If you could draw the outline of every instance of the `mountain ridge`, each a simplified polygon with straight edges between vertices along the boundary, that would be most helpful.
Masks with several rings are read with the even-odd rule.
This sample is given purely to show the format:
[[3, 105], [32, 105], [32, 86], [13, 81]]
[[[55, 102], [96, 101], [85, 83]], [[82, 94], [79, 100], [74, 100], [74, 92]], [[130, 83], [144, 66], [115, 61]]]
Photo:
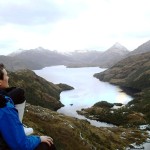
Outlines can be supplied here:
[[[44, 68], [45, 67], [56, 65], [65, 65], [69, 67], [91, 67], [95, 66], [104, 67], [109, 67], [111, 66], [118, 61], [128, 52], [124, 50], [126, 48], [120, 45], [122, 44], [116, 43], [112, 48], [105, 52], [97, 51], [89, 51], [87, 50], [81, 53], [80, 49], [73, 52], [67, 53], [60, 53], [56, 51], [52, 51], [41, 47], [34, 49], [26, 50], [22, 50], [15, 52], [12, 53], [5, 57], [5, 61], [7, 65], [6, 65], [9, 70], [12, 71], [18, 70], [22, 68], [25, 69], [35, 70]], [[12, 62], [10, 65], [7, 61], [7, 58], [10, 63], [9, 59], [11, 59], [11, 63]], [[116, 49], [116, 48], [118, 49], [113, 51], [113, 49]]]
[[102, 51], [104, 52], [93, 50], [95, 51], [89, 51], [87, 50], [81, 53], [81, 50], [77, 50], [73, 52], [67, 53], [60, 53], [56, 51], [53, 51], [39, 47], [35, 49], [26, 50], [22, 50], [19, 52], [13, 53], [7, 56], [0, 56], [0, 61], [5, 64], [6, 64], [7, 69], [11, 71], [15, 71], [21, 69], [25, 69], [36, 70], [41, 69], [45, 67], [57, 65], [64, 65], [68, 67], [94, 67], [109, 68], [116, 64], [118, 62], [134, 54], [134, 55], [139, 54], [150, 51], [150, 41], [147, 41], [136, 49], [130, 52], [125, 47], [118, 43], [116, 43], [105, 51]]
[[150, 40], [146, 42], [137, 47], [137, 48], [129, 53], [129, 55], [134, 55], [143, 53], [148, 52], [150, 52]]

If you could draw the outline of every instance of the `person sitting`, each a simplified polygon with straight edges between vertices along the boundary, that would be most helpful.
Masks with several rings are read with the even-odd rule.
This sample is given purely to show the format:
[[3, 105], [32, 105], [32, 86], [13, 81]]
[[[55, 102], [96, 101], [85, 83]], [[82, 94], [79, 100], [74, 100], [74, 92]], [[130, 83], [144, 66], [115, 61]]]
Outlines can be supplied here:
[[[8, 87], [4, 89], [3, 89], [11, 99], [12, 99], [16, 109], [17, 109], [20, 121], [22, 122], [25, 108], [25, 104], [26, 102], [24, 90], [20, 88], [12, 87]], [[25, 125], [23, 125], [24, 129], [26, 135], [29, 135], [33, 133], [33, 128], [30, 128]]]
[[[7, 72], [3, 64], [0, 64], [0, 150], [56, 150], [56, 148], [51, 137], [47, 136], [26, 135], [25, 132], [24, 128], [22, 123], [23, 111], [22, 112], [18, 109], [17, 108], [17, 104], [24, 104], [23, 109], [25, 105], [25, 102], [24, 93], [21, 94], [22, 90], [18, 88], [9, 88], [9, 86], [8, 82], [9, 78], [7, 74]], [[15, 104], [16, 102], [16, 106], [15, 108]], [[20, 95], [18, 93], [19, 91]], [[20, 98], [17, 97], [21, 96], [20, 97]]]

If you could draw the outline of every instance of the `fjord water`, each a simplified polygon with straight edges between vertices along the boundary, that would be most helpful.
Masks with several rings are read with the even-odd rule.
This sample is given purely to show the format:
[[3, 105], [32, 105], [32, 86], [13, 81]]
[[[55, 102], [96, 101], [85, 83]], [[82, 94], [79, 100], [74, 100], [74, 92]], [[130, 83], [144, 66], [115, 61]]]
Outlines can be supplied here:
[[[131, 97], [125, 93], [117, 86], [112, 85], [106, 82], [104, 82], [100, 81], [92, 76], [96, 73], [97, 73], [101, 72], [105, 70], [98, 67], [94, 67], [74, 68], [67, 68], [64, 66], [54, 66], [50, 67], [46, 67], [40, 70], [34, 70], [36, 74], [55, 84], [62, 83], [64, 83], [73, 87], [74, 87], [74, 90], [66, 91], [62, 92], [60, 95], [60, 100], [65, 106], [57, 111], [66, 115], [82, 119], [85, 119], [85, 117], [77, 114], [76, 110], [80, 110], [83, 108], [87, 108], [92, 106], [97, 102], [102, 101], [106, 101], [112, 103], [121, 103], [125, 104], [131, 100], [132, 100], [132, 97]], [[112, 126], [105, 123], [94, 121], [87, 119], [92, 124], [96, 126]]]

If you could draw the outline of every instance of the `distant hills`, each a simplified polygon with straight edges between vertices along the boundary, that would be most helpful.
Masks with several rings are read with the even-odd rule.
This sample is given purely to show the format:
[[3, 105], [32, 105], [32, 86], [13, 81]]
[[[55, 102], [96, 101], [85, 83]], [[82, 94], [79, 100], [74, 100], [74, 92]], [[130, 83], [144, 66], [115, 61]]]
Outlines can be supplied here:
[[[62, 65], [67, 63], [67, 61], [70, 61], [70, 58], [65, 55], [61, 54], [56, 51], [51, 51], [40, 47], [36, 49], [26, 50], [22, 50], [9, 54], [11, 55], [5, 56], [5, 59], [6, 60], [2, 59], [4, 60], [3, 63], [7, 65], [5, 66], [10, 70], [12, 71], [22, 69], [28, 69], [32, 70], [36, 69], [40, 69], [47, 66], [58, 65]], [[4, 56], [1, 56], [0, 60], [1, 62], [1, 58], [3, 58]], [[9, 64], [9, 63], [11, 59], [11, 64]]]
[[3, 62], [8, 70], [13, 71], [21, 69], [26, 69], [35, 70], [43, 68], [49, 66], [60, 65], [64, 65], [68, 67], [90, 67], [97, 66], [103, 68], [109, 68], [111, 67], [121, 60], [132, 55], [140, 54], [146, 52], [150, 51], [150, 41], [147, 41], [147, 42], [143, 44], [133, 51], [130, 52], [127, 48], [118, 43], [116, 43], [111, 47], [105, 51], [104, 52], [93, 50], [89, 51], [89, 50], [84, 51], [82, 50], [76, 50], [73, 52], [66, 53], [62, 53], [55, 51], [48, 50], [41, 47], [35, 49], [25, 50], [19, 50], [10, 54], [7, 56], [0, 55], [0, 62]]

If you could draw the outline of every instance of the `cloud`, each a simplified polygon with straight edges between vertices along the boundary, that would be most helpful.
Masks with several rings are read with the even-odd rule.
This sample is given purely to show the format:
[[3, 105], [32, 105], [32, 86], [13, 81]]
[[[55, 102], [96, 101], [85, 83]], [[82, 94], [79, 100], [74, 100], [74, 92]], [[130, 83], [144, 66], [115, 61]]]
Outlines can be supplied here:
[[77, 49], [90, 49], [105, 50], [112, 46], [114, 43], [118, 42], [122, 44], [131, 50], [132, 50], [141, 44], [149, 40], [150, 28], [149, 30], [150, 22], [150, 17], [149, 0], [108, 0], [41, 0], [7, 0], [3, 1], [0, 1], [0, 36], [1, 34], [0, 41], [1, 49], [3, 48], [13, 50], [21, 48], [24, 49], [37, 48], [35, 47], [41, 46], [48, 49], [62, 51], [69, 51]]
[[0, 20], [1, 24], [5, 24], [10, 23], [14, 24], [27, 25], [33, 25], [44, 24], [48, 23], [55, 22], [62, 19], [63, 18], [67, 17], [71, 17], [75, 15], [81, 11], [81, 5], [79, 5], [78, 10], [79, 11], [75, 10], [75, 6], [77, 9], [77, 3], [72, 3], [68, 1], [64, 1], [62, 0], [62, 2], [58, 0], [25, 0], [17, 1], [9, 0], [5, 0], [5, 2], [0, 2], [0, 15], [1, 13]]
[[33, 0], [32, 1], [28, 1], [21, 3], [11, 3], [13, 2], [9, 3], [1, 4], [0, 7], [0, 12], [1, 16], [0, 18], [0, 22], [4, 24], [10, 23], [14, 24], [29, 25], [42, 24], [52, 22], [61, 19], [62, 16], [64, 15], [62, 10], [57, 7], [53, 1], [40, 0], [36, 0], [36, 2]]

